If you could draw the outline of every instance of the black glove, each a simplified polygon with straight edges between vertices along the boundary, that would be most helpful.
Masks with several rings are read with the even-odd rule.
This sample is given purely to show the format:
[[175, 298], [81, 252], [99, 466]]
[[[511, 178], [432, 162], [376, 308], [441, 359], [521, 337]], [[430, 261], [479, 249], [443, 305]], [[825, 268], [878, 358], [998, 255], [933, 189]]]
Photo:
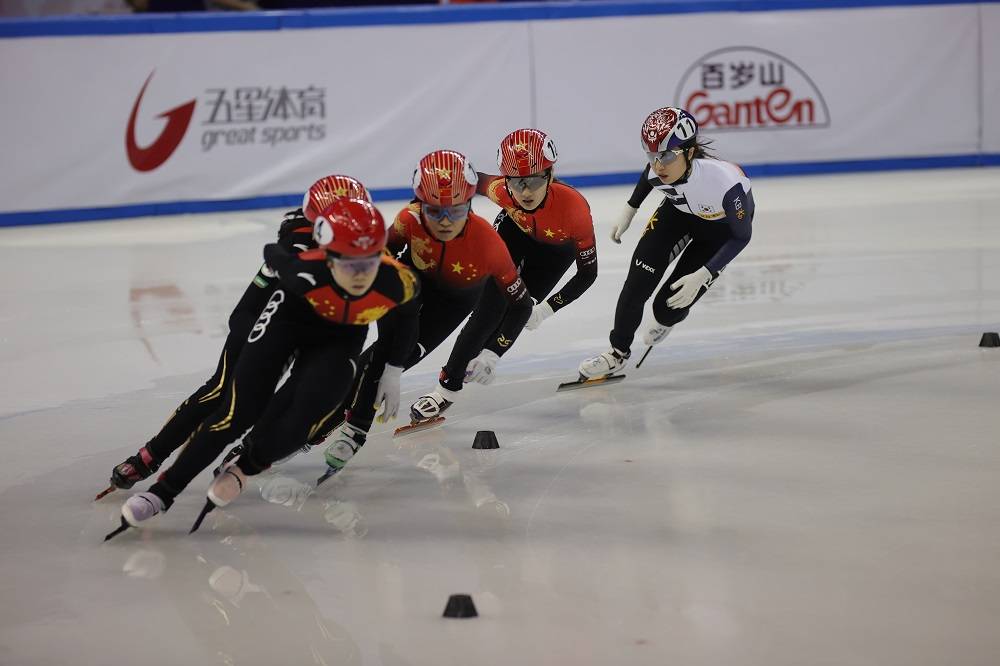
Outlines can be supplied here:
[[298, 251], [315, 247], [312, 241], [312, 224], [304, 217], [302, 209], [297, 209], [286, 213], [278, 232], [278, 242], [281, 246], [290, 251]]

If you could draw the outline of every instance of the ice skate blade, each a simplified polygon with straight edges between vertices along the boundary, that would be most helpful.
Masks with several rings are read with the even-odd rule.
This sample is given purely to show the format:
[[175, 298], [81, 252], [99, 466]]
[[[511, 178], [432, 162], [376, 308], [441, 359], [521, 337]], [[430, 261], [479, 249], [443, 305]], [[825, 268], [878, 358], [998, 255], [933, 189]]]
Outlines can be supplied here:
[[654, 347], [650, 344], [636, 365], [636, 370], [640, 367]]
[[341, 470], [343, 468], [336, 468], [328, 465], [327, 469], [322, 476], [318, 478], [316, 482], [316, 486], [318, 487]]
[[589, 379], [582, 378], [575, 381], [567, 382], [558, 385], [557, 392], [584, 388], [601, 385], [607, 385], [619, 382], [627, 376], [623, 374], [613, 374], [602, 377]]
[[189, 534], [192, 534], [199, 529], [204, 519], [210, 512], [216, 508], [216, 505], [209, 498], [189, 532]]
[[99, 493], [95, 496], [94, 501], [98, 501], [117, 489], [117, 487], [113, 484], [107, 488]]
[[394, 433], [394, 437], [401, 436], [437, 427], [445, 421], [445, 417], [441, 416], [437, 416], [431, 418], [419, 421], [413, 422], [395, 429]]
[[122, 517], [120, 526], [105, 536], [104, 541], [106, 542], [130, 528], [131, 526], [124, 517]]

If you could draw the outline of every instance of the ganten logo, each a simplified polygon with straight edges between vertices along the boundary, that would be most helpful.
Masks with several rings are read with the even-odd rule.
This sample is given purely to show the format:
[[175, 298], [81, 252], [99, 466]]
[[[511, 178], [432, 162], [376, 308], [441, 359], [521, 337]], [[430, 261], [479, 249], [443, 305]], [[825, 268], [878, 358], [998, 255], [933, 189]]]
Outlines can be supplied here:
[[702, 129], [711, 131], [813, 128], [829, 127], [831, 121], [828, 107], [818, 88], [808, 75], [794, 63], [779, 54], [753, 47], [732, 47], [711, 52], [697, 60], [683, 76], [675, 94], [677, 102], [692, 114]]

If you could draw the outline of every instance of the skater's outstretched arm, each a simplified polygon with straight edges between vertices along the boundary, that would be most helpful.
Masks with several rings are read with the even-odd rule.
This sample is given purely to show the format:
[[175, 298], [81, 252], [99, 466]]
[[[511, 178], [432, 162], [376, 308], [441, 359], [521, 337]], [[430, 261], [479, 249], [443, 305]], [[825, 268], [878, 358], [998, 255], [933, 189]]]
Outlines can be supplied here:
[[543, 319], [573, 302], [589, 289], [597, 279], [598, 267], [594, 225], [589, 205], [582, 195], [570, 188], [566, 187], [563, 191], [567, 194], [566, 219], [570, 231], [576, 257], [576, 272], [558, 291], [536, 307], [532, 320], [528, 325], [529, 329], [537, 328]]
[[628, 201], [628, 205], [635, 209], [639, 208], [653, 188], [650, 182], [650, 165], [647, 163]]
[[[505, 272], [492, 283], [488, 283], [468, 322], [461, 332], [442, 375], [442, 385], [451, 390], [458, 390], [463, 382], [473, 381], [483, 384], [490, 384], [495, 377], [495, 368], [500, 356], [508, 350], [519, 335], [531, 315], [533, 302], [523, 281], [514, 269], [513, 273]], [[464, 377], [458, 376], [464, 369]], [[506, 309], [502, 306], [506, 298]], [[499, 333], [492, 335], [499, 328]]]
[[612, 227], [610, 237], [615, 243], [621, 243], [621, 238], [630, 226], [637, 211], [653, 188], [650, 178], [650, 165], [647, 164], [640, 177], [627, 204], [623, 207], [616, 222]]
[[717, 276], [749, 243], [752, 233], [752, 223], [755, 207], [752, 191], [744, 191], [743, 185], [738, 183], [726, 192], [722, 203], [731, 237], [704, 266], [711, 271], [713, 276]]

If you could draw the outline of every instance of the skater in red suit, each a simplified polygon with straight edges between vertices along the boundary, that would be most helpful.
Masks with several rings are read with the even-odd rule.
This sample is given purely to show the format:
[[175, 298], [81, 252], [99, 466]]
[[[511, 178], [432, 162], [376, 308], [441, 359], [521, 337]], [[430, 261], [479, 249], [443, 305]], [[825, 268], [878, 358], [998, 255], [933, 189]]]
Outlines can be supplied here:
[[[418, 272], [422, 282], [419, 334], [416, 350], [402, 365], [389, 362], [382, 334], [396, 323], [389, 316], [380, 328], [379, 340], [364, 353], [364, 364], [345, 420], [324, 453], [330, 472], [338, 470], [363, 446], [373, 421], [381, 384], [387, 382], [398, 388], [400, 375], [441, 344], [472, 313], [469, 323], [463, 328], [441, 373], [438, 386], [411, 405], [410, 416], [415, 422], [440, 416], [456, 399], [473, 361], [503, 321], [502, 335], [513, 342], [531, 314], [531, 298], [502, 240], [487, 221], [470, 210], [478, 178], [470, 162], [460, 153], [441, 149], [421, 158], [413, 177], [414, 201], [398, 214], [389, 235], [388, 250]], [[477, 307], [484, 288], [495, 289], [502, 297], [505, 308]]]
[[[522, 279], [536, 301], [525, 328], [535, 330], [549, 317], [581, 296], [596, 281], [598, 270], [593, 220], [586, 199], [573, 188], [554, 179], [553, 170], [558, 155], [552, 139], [538, 129], [517, 129], [502, 139], [498, 152], [498, 164], [501, 176], [479, 174], [478, 190], [504, 209], [495, 218], [494, 226], [507, 247]], [[470, 379], [486, 385], [494, 381], [496, 364], [514, 342], [506, 334], [508, 325], [505, 319], [489, 338], [483, 351], [470, 367]], [[507, 307], [501, 294], [488, 288], [477, 311], [488, 312]], [[549, 296], [556, 284], [575, 261], [576, 273], [555, 293]]]

